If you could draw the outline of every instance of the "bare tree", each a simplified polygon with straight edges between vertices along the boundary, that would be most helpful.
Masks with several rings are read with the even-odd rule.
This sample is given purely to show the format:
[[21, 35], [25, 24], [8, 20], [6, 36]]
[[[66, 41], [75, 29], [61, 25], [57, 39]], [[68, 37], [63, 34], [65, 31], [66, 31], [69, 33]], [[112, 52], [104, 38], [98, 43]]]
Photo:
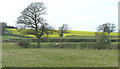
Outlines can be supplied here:
[[63, 34], [69, 32], [66, 30], [69, 30], [69, 28], [67, 24], [63, 24], [60, 28], [59, 26], [60, 33], [59, 36], [62, 37], [63, 37]]
[[110, 33], [115, 31], [116, 25], [115, 25], [111, 23], [106, 23], [104, 24], [103, 24], [97, 27], [98, 32], [107, 32], [109, 37]]
[[40, 48], [40, 43], [41, 41], [40, 40], [43, 35], [46, 34], [48, 35], [50, 32], [51, 34], [51, 32], [54, 28], [48, 25], [48, 23], [46, 23], [46, 21], [43, 17], [44, 14], [46, 14], [46, 8], [44, 4], [42, 3], [44, 2], [36, 2], [32, 3], [26, 8], [21, 12], [22, 15], [18, 17], [17, 22], [18, 26], [19, 24], [22, 29], [26, 29], [26, 28], [30, 30], [31, 31], [27, 31], [27, 34], [32, 34], [36, 36], [37, 38], [37, 45], [38, 43], [37, 48]]

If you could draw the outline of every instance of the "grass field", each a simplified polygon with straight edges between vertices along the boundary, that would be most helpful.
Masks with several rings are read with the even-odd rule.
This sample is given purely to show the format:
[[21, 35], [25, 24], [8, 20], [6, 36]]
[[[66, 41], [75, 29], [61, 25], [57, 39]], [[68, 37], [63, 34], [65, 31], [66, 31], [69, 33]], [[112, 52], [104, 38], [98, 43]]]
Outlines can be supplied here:
[[3, 49], [2, 53], [3, 57], [2, 55], [3, 60], [2, 63], [3, 67], [117, 67], [118, 65], [118, 51], [116, 50], [99, 50], [101, 51], [97, 50], [89, 49], [90, 50], [86, 49], [42, 49], [44, 48], [38, 49], [26, 49], [18, 46], [14, 43], [3, 43], [2, 48]]
[[16, 39], [21, 37], [10, 36], [6, 35], [4, 36], [2, 36], [2, 40], [9, 39]]

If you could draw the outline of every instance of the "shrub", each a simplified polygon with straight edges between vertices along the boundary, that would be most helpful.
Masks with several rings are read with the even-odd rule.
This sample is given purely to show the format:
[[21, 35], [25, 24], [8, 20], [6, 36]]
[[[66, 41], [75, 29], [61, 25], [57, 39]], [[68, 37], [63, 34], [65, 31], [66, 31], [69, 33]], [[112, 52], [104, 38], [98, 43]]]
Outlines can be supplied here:
[[50, 46], [50, 48], [71, 48], [76, 49], [77, 48], [77, 44], [63, 43], [65, 44], [59, 43], [55, 43], [57, 44], [51, 43]]
[[25, 40], [21, 40], [17, 42], [18, 45], [24, 47], [25, 48], [29, 48], [30, 46], [30, 42], [29, 42]]
[[97, 38], [96, 43], [96, 48], [99, 49], [106, 49], [110, 44], [110, 40], [108, 36], [107, 37], [106, 33], [102, 32], [103, 33], [97, 32], [96, 35]]
[[95, 45], [95, 43], [90, 43], [84, 42], [86, 43], [80, 43], [79, 45], [81, 50], [82, 49], [94, 49]]

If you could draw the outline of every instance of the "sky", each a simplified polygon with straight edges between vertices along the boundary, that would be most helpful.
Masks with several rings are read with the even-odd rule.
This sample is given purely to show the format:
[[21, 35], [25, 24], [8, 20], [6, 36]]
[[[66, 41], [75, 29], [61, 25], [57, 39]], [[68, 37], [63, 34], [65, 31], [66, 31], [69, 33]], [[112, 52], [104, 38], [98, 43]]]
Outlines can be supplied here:
[[43, 2], [47, 8], [47, 15], [45, 15], [45, 18], [49, 24], [57, 29], [64, 24], [68, 24], [70, 28], [70, 30], [83, 31], [97, 31], [96, 28], [97, 27], [102, 24], [110, 22], [110, 23], [114, 23], [117, 27], [118, 29], [118, 4], [119, 0], [1, 0], [0, 3], [0, 22], [6, 22], [8, 26], [9, 25], [12, 26], [16, 26], [17, 16], [18, 18], [21, 14], [21, 13], [30, 3], [35, 2]]

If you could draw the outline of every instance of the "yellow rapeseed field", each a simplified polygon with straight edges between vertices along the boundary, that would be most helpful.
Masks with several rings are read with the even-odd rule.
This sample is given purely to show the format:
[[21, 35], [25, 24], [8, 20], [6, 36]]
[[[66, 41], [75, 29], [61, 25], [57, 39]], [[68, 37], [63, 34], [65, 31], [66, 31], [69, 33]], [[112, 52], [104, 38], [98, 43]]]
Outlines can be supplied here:
[[[68, 30], [68, 33], [66, 33], [62, 36], [64, 37], [69, 36], [95, 36], [95, 32], [85, 31], [74, 31]], [[20, 32], [18, 31], [20, 30], [15, 29], [6, 29], [13, 34], [22, 35], [24, 35]], [[48, 37], [59, 37], [59, 34], [57, 33], [52, 34], [48, 35]], [[118, 36], [118, 33], [110, 33], [110, 36]], [[25, 34], [24, 36], [36, 37], [33, 35], [29, 35]], [[45, 34], [44, 36], [46, 36]]]

